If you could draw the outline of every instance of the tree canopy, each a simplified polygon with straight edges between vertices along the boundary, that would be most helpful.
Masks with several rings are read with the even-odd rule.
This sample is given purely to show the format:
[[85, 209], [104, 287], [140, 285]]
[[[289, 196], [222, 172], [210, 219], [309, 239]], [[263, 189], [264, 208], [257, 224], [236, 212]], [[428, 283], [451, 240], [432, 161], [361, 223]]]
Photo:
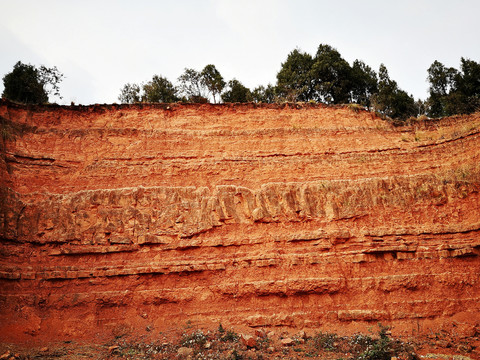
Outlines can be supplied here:
[[10, 100], [25, 103], [30, 103], [34, 104], [47, 103], [51, 94], [61, 98], [58, 85], [62, 80], [64, 76], [56, 67], [48, 68], [42, 65], [38, 68], [30, 64], [24, 64], [19, 61], [14, 66], [13, 71], [3, 76], [4, 90], [2, 96]]
[[191, 68], [185, 68], [184, 73], [178, 78], [179, 84], [179, 91], [185, 98], [194, 102], [198, 101], [200, 99], [206, 99], [208, 95], [208, 88], [205, 83], [201, 72]]
[[405, 119], [416, 114], [415, 99], [399, 88], [396, 81], [390, 79], [387, 68], [384, 64], [381, 64], [379, 70], [378, 92], [374, 95], [373, 102], [375, 110], [378, 111], [386, 116], [393, 118]]
[[222, 76], [213, 64], [210, 64], [205, 66], [201, 73], [203, 83], [206, 87], [213, 98], [214, 103], [216, 103], [216, 96], [220, 94], [223, 90], [226, 84]]
[[178, 101], [177, 90], [173, 84], [165, 77], [154, 75], [150, 81], [141, 85], [126, 83], [122, 89], [118, 98], [120, 102], [130, 104], [142, 101], [156, 103], [165, 103]]
[[435, 60], [427, 71], [428, 73], [427, 80], [430, 84], [429, 88], [428, 111], [429, 115], [435, 117], [447, 116], [455, 114], [470, 113], [480, 109], [480, 64], [470, 59], [466, 59], [462, 57], [460, 63], [460, 71], [452, 67], [447, 67], [439, 61]]
[[143, 85], [127, 84], [123, 88], [119, 97], [120, 101], [129, 103], [138, 101], [159, 102], [183, 101], [198, 102], [216, 101], [231, 102], [259, 102], [268, 103], [290, 101], [312, 101], [330, 104], [339, 104], [356, 103], [369, 110], [377, 111], [386, 117], [403, 119], [424, 114], [434, 117], [445, 116], [460, 113], [469, 113], [480, 109], [480, 64], [470, 59], [461, 58], [460, 70], [446, 66], [435, 60], [428, 70], [429, 98], [425, 101], [413, 97], [399, 87], [398, 83], [390, 77], [387, 67], [381, 63], [378, 73], [361, 60], [356, 59], [351, 64], [344, 59], [338, 50], [327, 44], [320, 44], [314, 56], [297, 48], [290, 52], [277, 73], [275, 84], [261, 85], [251, 90], [236, 78], [226, 82], [214, 64], [208, 64], [200, 71], [187, 67], [175, 86], [164, 78], [155, 76], [151, 81]]
[[253, 100], [253, 98], [250, 90], [246, 87], [239, 81], [235, 79], [228, 81], [228, 88], [222, 95], [222, 100], [225, 102], [249, 102]]
[[357, 103], [366, 107], [371, 107], [371, 98], [378, 90], [378, 77], [375, 71], [372, 69], [362, 61], [358, 60], [355, 60], [352, 66], [351, 73], [351, 97], [350, 102]]
[[120, 94], [118, 98], [121, 103], [131, 104], [133, 103], [140, 102], [141, 100], [141, 87], [137, 84], [132, 84], [128, 83], [124, 85], [124, 86], [121, 90]]
[[315, 57], [311, 72], [314, 85], [314, 100], [320, 101], [326, 103], [332, 103], [337, 104], [344, 103], [348, 103], [350, 99], [350, 93], [352, 86], [351, 68], [347, 61], [343, 59], [337, 50], [328, 45], [320, 44]]
[[294, 49], [287, 57], [286, 61], [281, 64], [281, 68], [277, 75], [277, 84], [278, 92], [281, 96], [290, 101], [308, 101], [312, 99], [313, 88], [312, 73], [313, 60], [312, 56], [297, 49]]
[[157, 102], [168, 103], [177, 101], [178, 97], [176, 96], [177, 90], [170, 81], [166, 78], [158, 75], [154, 75], [152, 80], [143, 85], [143, 90], [144, 92], [143, 97], [144, 101], [149, 102]]

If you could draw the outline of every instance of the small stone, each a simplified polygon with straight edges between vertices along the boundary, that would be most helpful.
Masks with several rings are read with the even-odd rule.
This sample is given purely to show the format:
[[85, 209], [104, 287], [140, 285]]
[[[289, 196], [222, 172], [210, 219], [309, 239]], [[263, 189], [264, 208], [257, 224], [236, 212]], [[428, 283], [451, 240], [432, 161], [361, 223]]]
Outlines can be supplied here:
[[275, 349], [273, 346], [271, 346], [267, 348], [267, 352], [272, 353], [276, 350]]
[[210, 349], [212, 345], [213, 344], [209, 341], [207, 341], [204, 346], [205, 349]]
[[240, 336], [242, 344], [243, 344], [248, 347], [251, 348], [255, 347], [257, 345], [257, 341], [256, 340], [253, 336], [244, 334], [241, 334]]
[[117, 345], [112, 345], [114, 346], [110, 346], [108, 349], [108, 353], [110, 354], [114, 352], [115, 350], [119, 348], [119, 346]]
[[48, 347], [44, 347], [40, 349], [40, 352], [48, 352]]
[[255, 331], [255, 335], [260, 338], [264, 339], [267, 338], [267, 332], [266, 334], [265, 330], [261, 329], [256, 329]]
[[281, 339], [281, 344], [284, 346], [291, 346], [295, 344], [293, 343], [295, 343], [293, 339], [289, 338], [283, 338], [285, 339]]
[[177, 351], [177, 355], [180, 357], [185, 357], [192, 356], [194, 352], [193, 348], [184, 347], [180, 347]]
[[3, 359], [1, 360], [9, 358], [11, 356], [11, 352], [7, 350], [5, 353], [0, 356], [0, 359]]
[[269, 331], [267, 334], [268, 337], [271, 338], [275, 335], [275, 331]]

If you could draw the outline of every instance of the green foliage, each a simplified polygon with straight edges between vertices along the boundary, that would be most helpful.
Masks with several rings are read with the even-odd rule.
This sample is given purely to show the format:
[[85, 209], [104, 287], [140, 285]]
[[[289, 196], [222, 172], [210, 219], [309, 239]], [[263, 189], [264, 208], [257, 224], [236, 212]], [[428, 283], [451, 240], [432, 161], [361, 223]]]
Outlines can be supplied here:
[[328, 45], [320, 44], [315, 57], [296, 49], [289, 54], [286, 61], [282, 63], [281, 68], [277, 75], [277, 85], [279, 96], [288, 101], [308, 101], [313, 100], [336, 104], [349, 102], [352, 96], [365, 103], [371, 92], [375, 90], [376, 84], [375, 73], [366, 65], [357, 61], [354, 73], [353, 69], [337, 50]]
[[314, 348], [317, 349], [322, 349], [328, 351], [334, 351], [336, 347], [336, 342], [338, 338], [339, 337], [335, 334], [331, 333], [326, 333], [318, 332], [311, 340]]
[[217, 330], [217, 337], [220, 341], [225, 342], [236, 342], [239, 340], [240, 336], [232, 330], [231, 329], [227, 330], [226, 331], [220, 322], [218, 329]]
[[252, 101], [253, 99], [251, 92], [248, 88], [243, 85], [240, 81], [234, 79], [228, 82], [228, 88], [222, 95], [222, 99], [224, 102], [228, 102], [232, 103], [237, 102], [244, 103]]
[[384, 64], [380, 65], [379, 73], [378, 92], [373, 97], [372, 102], [375, 110], [388, 117], [405, 120], [411, 116], [416, 115], [416, 110], [415, 101], [412, 96], [409, 95], [398, 87], [396, 81], [390, 79], [387, 69]]
[[313, 98], [318, 101], [337, 104], [346, 103], [350, 101], [350, 94], [352, 87], [352, 70], [348, 62], [343, 59], [337, 50], [328, 45], [320, 44], [317, 51], [311, 71], [314, 88], [314, 94]]
[[121, 92], [118, 98], [121, 103], [131, 104], [133, 103], [140, 102], [141, 98], [141, 94], [140, 93], [141, 89], [139, 85], [127, 83], [124, 86], [121, 90]]
[[[373, 108], [385, 118], [389, 117], [403, 120], [426, 112], [425, 106], [422, 102], [417, 102], [407, 93], [399, 88], [396, 82], [389, 77], [386, 67], [382, 63], [378, 74], [362, 61], [356, 60], [350, 65], [335, 48], [325, 44], [320, 44], [314, 57], [297, 49], [290, 53], [277, 75], [276, 97], [288, 101], [316, 101], [331, 104], [356, 103], [366, 108]], [[253, 96], [256, 102], [258, 98], [262, 98], [262, 88], [258, 89], [259, 96], [254, 90]], [[476, 73], [473, 69], [470, 73]], [[463, 102], [460, 98], [458, 102]]]
[[358, 104], [368, 107], [372, 106], [371, 105], [371, 99], [372, 95], [378, 92], [378, 78], [376, 72], [363, 62], [359, 60], [355, 60], [352, 67], [351, 74], [351, 101]]
[[297, 49], [295, 49], [287, 56], [287, 60], [281, 64], [281, 68], [277, 75], [277, 85], [280, 96], [288, 101], [307, 101], [312, 99], [313, 88], [312, 77], [312, 72], [313, 60], [312, 56]]
[[205, 66], [201, 73], [202, 81], [210, 93], [212, 94], [214, 103], [216, 103], [216, 95], [221, 94], [226, 84], [222, 76], [215, 66], [211, 64]]
[[352, 104], [348, 104], [348, 108], [353, 111], [353, 112], [358, 113], [363, 110], [365, 110], [365, 107], [359, 104], [355, 103], [350, 103]]
[[243, 360], [244, 358], [241, 354], [240, 355], [236, 349], [235, 348], [232, 352], [231, 356], [227, 359], [232, 360]]
[[162, 77], [154, 74], [152, 80], [143, 85], [143, 94], [142, 99], [147, 102], [157, 102], [168, 103], [178, 101], [178, 97], [176, 96], [177, 90], [169, 80], [164, 77]]
[[48, 68], [42, 65], [38, 68], [29, 64], [24, 64], [19, 61], [14, 66], [13, 71], [3, 76], [4, 88], [2, 96], [10, 100], [24, 103], [39, 104], [48, 102], [49, 95], [52, 94], [61, 98], [58, 84], [62, 81], [63, 75], [56, 67]]
[[207, 336], [201, 330], [197, 330], [189, 334], [185, 333], [182, 336], [181, 341], [180, 341], [182, 346], [187, 347], [199, 347], [203, 348], [205, 344], [208, 340]]
[[277, 98], [277, 88], [270, 84], [266, 86], [268, 87], [260, 86], [259, 86], [253, 90], [252, 95], [253, 101], [259, 103], [274, 103]]
[[181, 94], [191, 101], [195, 102], [199, 99], [205, 99], [208, 95], [208, 88], [205, 84], [204, 78], [201, 73], [194, 69], [190, 68], [186, 68], [183, 74], [178, 78], [179, 84], [179, 90]]
[[239, 340], [240, 336], [232, 330], [227, 330], [225, 334], [224, 335], [220, 337], [220, 340], [224, 342], [236, 342]]
[[393, 354], [393, 350], [391, 346], [391, 341], [387, 334], [389, 328], [379, 324], [379, 339], [375, 340], [370, 344], [367, 345], [366, 350], [357, 358], [360, 360], [390, 360]]
[[121, 92], [118, 98], [120, 102], [130, 104], [142, 101], [144, 102], [157, 103], [169, 103], [178, 101], [177, 90], [169, 80], [162, 76], [154, 75], [150, 81], [142, 85], [127, 83], [121, 90]]
[[428, 70], [428, 75], [427, 79], [430, 84], [429, 91], [430, 95], [428, 101], [428, 114], [433, 117], [437, 117], [471, 113], [480, 109], [480, 64], [472, 60], [461, 58], [461, 62], [460, 71], [452, 67], [448, 68], [438, 61], [434, 61]]

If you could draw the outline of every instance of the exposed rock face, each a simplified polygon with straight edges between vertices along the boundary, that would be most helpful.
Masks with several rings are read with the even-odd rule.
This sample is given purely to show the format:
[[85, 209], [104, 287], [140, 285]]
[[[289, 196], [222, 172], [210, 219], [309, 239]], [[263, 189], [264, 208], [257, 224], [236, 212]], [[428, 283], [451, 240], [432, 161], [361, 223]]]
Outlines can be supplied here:
[[0, 341], [75, 339], [96, 339], [130, 331], [165, 330], [189, 321], [202, 325], [223, 324], [257, 327], [285, 326], [356, 330], [377, 321], [394, 325], [394, 331], [420, 332], [452, 325], [470, 330], [480, 323], [480, 145], [480, 115], [446, 119], [433, 124], [421, 124], [421, 131], [410, 128], [395, 129], [369, 113], [319, 106], [183, 105], [56, 107], [24, 107], [2, 102], [0, 112], [6, 133], [2, 146], [0, 224]]

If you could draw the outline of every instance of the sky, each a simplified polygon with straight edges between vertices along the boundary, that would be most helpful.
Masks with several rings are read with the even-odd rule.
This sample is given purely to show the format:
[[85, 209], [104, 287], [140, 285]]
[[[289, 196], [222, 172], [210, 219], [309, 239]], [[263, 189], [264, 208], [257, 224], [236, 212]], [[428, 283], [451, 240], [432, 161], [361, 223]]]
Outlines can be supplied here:
[[[278, 71], [290, 52], [296, 48], [315, 56], [319, 44], [327, 44], [337, 49], [350, 64], [358, 58], [377, 71], [382, 62], [387, 67], [391, 79], [396, 80], [400, 88], [417, 98], [426, 99], [428, 95], [427, 70], [434, 60], [459, 69], [461, 56], [480, 62], [480, 20], [480, 0], [363, 0], [156, 0], [0, 0], [0, 77], [10, 72], [17, 61], [38, 66], [55, 67], [66, 76], [60, 84], [61, 99], [51, 97], [50, 101], [62, 104], [118, 103], [118, 96], [124, 84], [148, 82], [155, 75], [164, 76], [175, 84], [186, 67], [201, 71], [206, 64], [214, 64], [226, 81], [235, 78], [251, 89], [260, 85], [275, 84]], [[3, 93], [3, 80], [0, 87]]]

